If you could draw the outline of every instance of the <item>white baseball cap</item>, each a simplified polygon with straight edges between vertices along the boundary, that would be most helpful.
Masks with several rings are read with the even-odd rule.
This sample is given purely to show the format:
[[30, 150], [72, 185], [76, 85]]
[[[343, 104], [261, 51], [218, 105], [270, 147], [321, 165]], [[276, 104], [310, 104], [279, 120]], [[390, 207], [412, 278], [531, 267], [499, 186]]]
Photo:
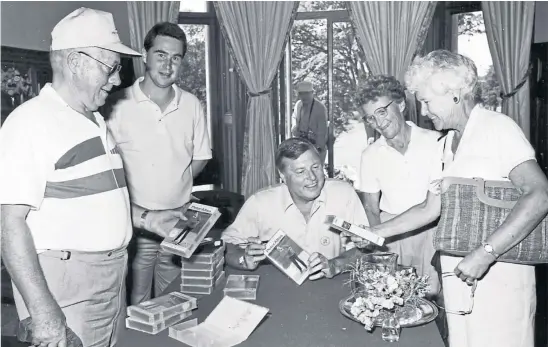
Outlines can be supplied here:
[[141, 54], [134, 50], [122, 44], [115, 26], [112, 13], [81, 7], [63, 18], [53, 29], [51, 35], [52, 37], [51, 50], [60, 50], [76, 48], [93, 47], [97, 47], [127, 55], [141, 56]]

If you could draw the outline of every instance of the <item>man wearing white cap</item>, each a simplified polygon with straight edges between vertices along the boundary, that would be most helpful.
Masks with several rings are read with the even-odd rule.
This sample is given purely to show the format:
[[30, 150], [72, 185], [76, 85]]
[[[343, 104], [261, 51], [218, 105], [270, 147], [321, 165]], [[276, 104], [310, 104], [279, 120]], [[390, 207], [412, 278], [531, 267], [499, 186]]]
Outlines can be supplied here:
[[[205, 115], [199, 99], [176, 85], [183, 67], [183, 59], [187, 49], [186, 33], [176, 24], [165, 21], [154, 25], [146, 35], [144, 41], [143, 58], [146, 68], [145, 75], [137, 79], [133, 85], [112, 95], [109, 99], [104, 113], [108, 121], [108, 125], [119, 147], [127, 173], [128, 185], [132, 204], [145, 208], [145, 215], [152, 211], [182, 208], [189, 201], [193, 184], [193, 177], [198, 175], [212, 156]], [[180, 267], [174, 263], [174, 255], [160, 250], [161, 237], [136, 227], [135, 233], [136, 253], [131, 267], [132, 275], [131, 304], [137, 304], [151, 298], [153, 282], [155, 296], [160, 295], [171, 282], [180, 275]]]
[[[123, 326], [125, 302], [124, 293], [127, 258], [126, 247], [132, 236], [132, 225], [139, 225], [142, 210], [131, 208], [120, 155], [102, 117], [96, 110], [104, 104], [110, 89], [120, 84], [120, 54], [140, 55], [120, 42], [111, 13], [81, 8], [62, 19], [53, 29], [50, 57], [53, 73], [53, 83], [45, 85], [38, 96], [15, 109], [0, 131], [0, 199], [2, 218], [2, 256], [13, 282], [14, 296], [20, 320], [31, 320], [32, 344], [43, 346], [67, 346], [67, 327], [78, 336], [86, 347], [113, 346], [116, 342], [117, 329]], [[152, 212], [144, 222], [145, 229], [164, 235], [182, 215], [179, 211]], [[132, 224], [132, 214], [137, 217]]]
[[320, 154], [320, 158], [324, 164], [327, 148], [327, 109], [319, 100], [314, 97], [313, 85], [310, 81], [304, 80], [297, 84], [296, 89], [298, 93], [299, 101], [295, 104], [294, 111], [292, 116], [295, 121], [295, 125], [292, 130], [292, 136], [304, 138], [314, 144]]

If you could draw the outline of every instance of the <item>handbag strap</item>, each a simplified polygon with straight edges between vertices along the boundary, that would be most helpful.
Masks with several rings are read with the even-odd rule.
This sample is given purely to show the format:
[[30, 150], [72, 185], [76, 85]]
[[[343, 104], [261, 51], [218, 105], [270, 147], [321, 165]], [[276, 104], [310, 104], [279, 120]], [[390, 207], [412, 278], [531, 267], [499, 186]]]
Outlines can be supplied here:
[[476, 177], [471, 179], [466, 178], [454, 177], [445, 177], [444, 180], [447, 185], [455, 184], [472, 185], [476, 187], [476, 192], [478, 199], [483, 203], [495, 207], [507, 209], [512, 209], [515, 205], [517, 201], [508, 201], [496, 199], [489, 197], [485, 192], [485, 188], [488, 187], [511, 188], [516, 189], [514, 185], [510, 182], [502, 181], [487, 181], [481, 178]]

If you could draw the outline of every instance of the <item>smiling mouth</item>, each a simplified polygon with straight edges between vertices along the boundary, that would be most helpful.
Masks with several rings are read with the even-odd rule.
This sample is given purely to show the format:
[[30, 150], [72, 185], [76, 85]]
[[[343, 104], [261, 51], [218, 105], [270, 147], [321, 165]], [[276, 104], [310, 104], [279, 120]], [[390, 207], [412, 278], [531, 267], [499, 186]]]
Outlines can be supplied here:
[[390, 123], [391, 122], [388, 122], [380, 126], [379, 127], [380, 130], [384, 130], [389, 127]]
[[317, 181], [316, 183], [309, 185], [305, 185], [305, 188], [309, 189], [317, 187], [318, 183]]

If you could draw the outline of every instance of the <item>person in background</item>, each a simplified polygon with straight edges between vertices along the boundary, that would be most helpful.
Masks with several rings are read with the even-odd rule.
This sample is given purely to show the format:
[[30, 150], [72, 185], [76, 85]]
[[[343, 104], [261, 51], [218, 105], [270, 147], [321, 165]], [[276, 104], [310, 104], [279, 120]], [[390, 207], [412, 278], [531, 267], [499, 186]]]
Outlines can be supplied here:
[[[38, 96], [16, 108], [0, 130], [0, 190], [2, 246], [2, 257], [13, 283], [14, 298], [20, 321], [30, 321], [30, 326], [22, 325], [32, 331], [32, 344], [36, 346], [67, 347], [67, 327], [76, 334], [86, 347], [115, 346], [119, 329], [124, 328], [125, 310], [125, 280], [127, 261], [126, 248], [132, 236], [132, 225], [138, 225], [142, 210], [136, 207], [131, 210], [121, 157], [98, 109], [104, 104], [110, 89], [120, 84], [120, 54], [139, 56], [137, 52], [123, 45], [119, 39], [111, 13], [80, 7], [65, 17], [53, 28], [50, 58], [53, 74], [52, 83], [44, 86]], [[144, 221], [146, 230], [161, 235], [166, 235], [183, 213], [175, 211], [151, 212]]]
[[[361, 87], [358, 98], [364, 121], [378, 133], [381, 137], [363, 151], [361, 158], [359, 186], [357, 190], [361, 191], [363, 204], [371, 227], [391, 219], [407, 210], [425, 199], [429, 188], [432, 162], [440, 160], [437, 149], [440, 133], [418, 127], [411, 121], [405, 121], [406, 102], [405, 89], [393, 76], [377, 75], [368, 78]], [[387, 240], [387, 248], [398, 255], [398, 263], [407, 266], [413, 266], [419, 275], [428, 275], [432, 294], [437, 295], [439, 288], [438, 275], [431, 262], [435, 252], [432, 239], [435, 224], [426, 228], [421, 228], [394, 240]]]
[[548, 213], [548, 181], [535, 159], [535, 152], [519, 126], [509, 116], [482, 108], [476, 103], [475, 93], [478, 79], [476, 67], [472, 60], [459, 54], [443, 50], [436, 50], [423, 57], [417, 57], [408, 70], [405, 79], [407, 88], [415, 94], [420, 102], [423, 114], [429, 117], [437, 130], [450, 130], [439, 146], [443, 157], [433, 168], [432, 183], [426, 199], [390, 221], [374, 226], [370, 230], [384, 237], [391, 237], [411, 231], [435, 221], [441, 213], [440, 181], [445, 177], [479, 178], [497, 181], [509, 181], [522, 193], [511, 212], [497, 230], [487, 237], [483, 244], [464, 257], [442, 253], [440, 258], [443, 277], [442, 285], [449, 330], [449, 342], [450, 346], [469, 347], [533, 347], [536, 304], [535, 270], [533, 266], [497, 261], [499, 257], [527, 237]]
[[[105, 113], [108, 119], [107, 124], [113, 135], [122, 156], [127, 174], [131, 203], [144, 209], [143, 218], [151, 211], [182, 209], [190, 200], [194, 177], [200, 173], [212, 156], [205, 114], [200, 102], [195, 96], [176, 85], [187, 49], [186, 35], [178, 25], [167, 22], [155, 24], [146, 35], [142, 54], [146, 69], [145, 76], [137, 79], [133, 85], [112, 95], [107, 102]], [[152, 284], [154, 281], [154, 293], [157, 297], [180, 273], [180, 268], [174, 261], [174, 255], [160, 250], [161, 237], [139, 227], [135, 229], [136, 235], [136, 252], [132, 267], [132, 275], [131, 303], [136, 304], [152, 298]]]
[[223, 233], [222, 237], [227, 243], [226, 261], [228, 265], [245, 270], [254, 270], [265, 258], [264, 252], [265, 244], [278, 230], [282, 230], [311, 256], [307, 265], [311, 270], [310, 279], [314, 280], [325, 276], [330, 278], [340, 273], [349, 262], [361, 252], [349, 244], [346, 236], [332, 229], [325, 222], [327, 216], [334, 215], [356, 225], [367, 225], [367, 219], [359, 198], [350, 184], [343, 181], [325, 178], [322, 161], [315, 146], [303, 138], [290, 138], [281, 143], [276, 152], [275, 162], [283, 183], [258, 191], [247, 200], [233, 223]]
[[295, 121], [295, 125], [292, 130], [293, 137], [300, 137], [306, 139], [313, 144], [319, 153], [322, 163], [325, 163], [325, 159], [327, 151], [328, 127], [327, 110], [321, 101], [314, 97], [313, 83], [305, 80], [298, 83], [296, 87], [299, 99], [295, 105], [292, 117]]

